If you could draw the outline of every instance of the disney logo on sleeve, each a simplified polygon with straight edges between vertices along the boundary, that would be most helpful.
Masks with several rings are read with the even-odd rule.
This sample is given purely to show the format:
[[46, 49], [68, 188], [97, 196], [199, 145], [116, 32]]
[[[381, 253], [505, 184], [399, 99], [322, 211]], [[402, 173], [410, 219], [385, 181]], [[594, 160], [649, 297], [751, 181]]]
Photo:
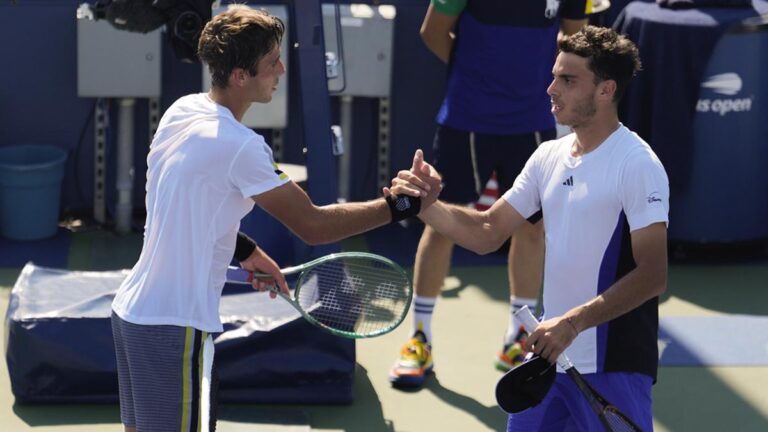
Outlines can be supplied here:
[[659, 195], [660, 195], [659, 192], [652, 192], [647, 198], [647, 203], [650, 204], [654, 203], [655, 202], [662, 202], [662, 200]]

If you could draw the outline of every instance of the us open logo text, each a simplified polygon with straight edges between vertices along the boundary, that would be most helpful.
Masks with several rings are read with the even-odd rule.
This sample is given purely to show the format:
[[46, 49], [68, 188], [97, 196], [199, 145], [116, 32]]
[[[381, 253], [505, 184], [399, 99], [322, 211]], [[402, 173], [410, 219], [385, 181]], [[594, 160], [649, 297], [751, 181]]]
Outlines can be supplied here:
[[[700, 98], [697, 102], [696, 111], [702, 113], [714, 112], [722, 116], [730, 113], [747, 112], [751, 110], [754, 96], [740, 98]], [[741, 77], [734, 72], [713, 75], [701, 84], [702, 89], [706, 88], [717, 94], [728, 96], [732, 96], [736, 95], [741, 91], [743, 83]]]

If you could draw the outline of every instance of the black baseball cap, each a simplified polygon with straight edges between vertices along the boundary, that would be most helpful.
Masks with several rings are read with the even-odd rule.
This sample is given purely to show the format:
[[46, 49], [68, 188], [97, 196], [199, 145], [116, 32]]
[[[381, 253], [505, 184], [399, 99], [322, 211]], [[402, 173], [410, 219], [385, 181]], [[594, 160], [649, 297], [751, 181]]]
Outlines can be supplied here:
[[498, 382], [496, 386], [496, 399], [501, 409], [508, 413], [516, 413], [538, 405], [546, 395], [554, 382], [556, 375], [556, 366], [538, 355], [533, 355], [530, 359], [508, 371]]

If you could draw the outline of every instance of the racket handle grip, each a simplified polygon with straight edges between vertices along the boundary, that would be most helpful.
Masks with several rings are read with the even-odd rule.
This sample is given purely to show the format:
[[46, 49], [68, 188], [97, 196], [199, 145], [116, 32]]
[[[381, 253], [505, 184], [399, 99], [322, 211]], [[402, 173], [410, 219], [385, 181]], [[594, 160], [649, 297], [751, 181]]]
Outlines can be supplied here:
[[239, 267], [229, 266], [227, 270], [226, 277], [227, 283], [244, 284], [250, 284], [253, 279], [253, 273], [243, 269]]
[[[513, 313], [523, 324], [528, 332], [531, 333], [539, 326], [539, 322], [526, 305]], [[564, 371], [574, 366], [564, 352], [563, 352], [557, 359], [557, 363]]]
[[[269, 277], [270, 275], [258, 273], [254, 273], [253, 271], [243, 270], [246, 272], [247, 282], [252, 283], [254, 279], [261, 277]], [[267, 290], [284, 296], [279, 286], [275, 284], [270, 284], [266, 286]]]
[[[243, 269], [239, 267], [229, 266], [227, 270], [226, 278], [226, 282], [231, 283], [245, 285], [250, 285], [255, 278], [266, 277], [271, 277], [270, 275], [258, 273]], [[279, 288], [275, 288], [276, 292], [280, 292]]]

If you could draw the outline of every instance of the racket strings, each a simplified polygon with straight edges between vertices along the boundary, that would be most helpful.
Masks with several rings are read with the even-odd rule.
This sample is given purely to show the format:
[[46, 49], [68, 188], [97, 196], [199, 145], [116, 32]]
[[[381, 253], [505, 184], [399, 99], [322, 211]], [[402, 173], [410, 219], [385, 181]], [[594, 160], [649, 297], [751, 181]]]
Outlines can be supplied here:
[[297, 292], [297, 301], [309, 315], [323, 325], [339, 331], [355, 333], [362, 336], [373, 335], [386, 330], [399, 323], [407, 312], [410, 284], [406, 276], [399, 270], [379, 261], [367, 258], [349, 258], [349, 259], [329, 261], [316, 266], [303, 274]]
[[605, 420], [607, 428], [611, 432], [630, 432], [641, 431], [641, 429], [637, 426], [628, 418], [623, 414], [611, 406], [608, 406], [603, 412], [603, 417]]

